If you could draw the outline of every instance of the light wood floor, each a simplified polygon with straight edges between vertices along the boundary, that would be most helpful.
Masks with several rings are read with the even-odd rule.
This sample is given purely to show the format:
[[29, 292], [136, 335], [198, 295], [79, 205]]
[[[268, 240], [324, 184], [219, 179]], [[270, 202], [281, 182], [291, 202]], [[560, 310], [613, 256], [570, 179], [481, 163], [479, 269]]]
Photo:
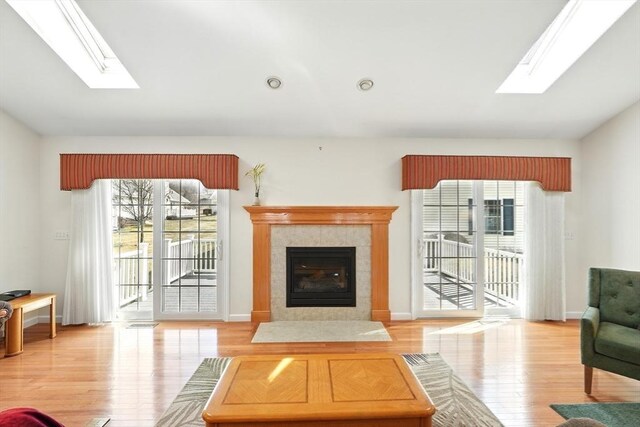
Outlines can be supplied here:
[[[0, 359], [0, 410], [18, 406], [35, 407], [51, 415], [69, 427], [83, 426], [94, 417], [108, 417], [113, 420], [107, 426], [152, 426], [174, 398], [204, 357], [264, 354], [347, 352], [440, 353], [453, 369], [507, 426], [555, 426], [563, 419], [547, 406], [552, 403], [640, 401], [640, 382], [598, 370], [594, 374], [593, 398], [582, 393], [582, 366], [579, 360], [579, 327], [576, 320], [567, 323], [511, 321], [505, 324], [489, 324], [485, 330], [470, 333], [464, 327], [452, 328], [472, 321], [459, 319], [392, 322], [387, 326], [393, 342], [349, 343], [250, 344], [254, 327], [249, 323], [165, 322], [152, 329], [125, 329], [126, 324], [97, 327], [60, 327], [57, 338], [49, 340], [47, 324], [40, 324], [25, 330], [25, 352], [19, 356]], [[5, 354], [1, 344], [0, 354]]]

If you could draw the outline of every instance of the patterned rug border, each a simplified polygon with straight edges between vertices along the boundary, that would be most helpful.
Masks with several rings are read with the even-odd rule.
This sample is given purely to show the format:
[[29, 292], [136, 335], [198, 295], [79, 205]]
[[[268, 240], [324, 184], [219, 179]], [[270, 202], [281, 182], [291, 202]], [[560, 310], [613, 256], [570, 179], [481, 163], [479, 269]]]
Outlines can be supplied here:
[[[455, 373], [442, 357], [437, 353], [417, 353], [403, 355], [409, 366], [427, 392], [436, 407], [436, 413], [433, 418], [433, 427], [502, 427], [503, 425], [491, 411]], [[155, 427], [201, 427], [203, 423], [201, 416], [202, 411], [220, 377], [232, 358], [205, 358], [157, 423]]]

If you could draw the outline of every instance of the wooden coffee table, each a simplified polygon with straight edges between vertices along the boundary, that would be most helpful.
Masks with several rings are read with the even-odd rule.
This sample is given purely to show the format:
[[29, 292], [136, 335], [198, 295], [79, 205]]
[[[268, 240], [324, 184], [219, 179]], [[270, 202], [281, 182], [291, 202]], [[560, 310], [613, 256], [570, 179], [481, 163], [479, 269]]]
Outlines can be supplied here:
[[424, 427], [431, 426], [431, 418], [435, 411], [435, 407], [401, 356], [390, 354], [316, 354], [312, 355], [272, 355], [235, 357], [225, 371], [213, 392], [202, 415], [207, 427], [219, 427], [278, 426], [297, 427], [336, 426], [340, 427], [367, 426], [372, 427], [409, 426]]

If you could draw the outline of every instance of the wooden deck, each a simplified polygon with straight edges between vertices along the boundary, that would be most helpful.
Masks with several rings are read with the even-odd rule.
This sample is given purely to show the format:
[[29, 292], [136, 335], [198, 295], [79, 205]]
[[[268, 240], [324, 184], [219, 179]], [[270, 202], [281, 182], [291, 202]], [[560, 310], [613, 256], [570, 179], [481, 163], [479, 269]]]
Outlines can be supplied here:
[[[183, 311], [198, 311], [198, 307], [203, 311], [210, 311], [215, 312], [217, 309], [217, 277], [216, 273], [212, 273], [205, 275], [201, 275], [199, 279], [197, 275], [186, 275], [179, 280], [174, 280], [171, 287], [165, 290], [165, 311], [175, 313], [179, 312], [182, 304]], [[148, 320], [151, 320], [153, 308], [153, 291], [149, 291], [146, 297], [140, 297], [130, 302], [117, 310], [122, 314], [121, 318], [128, 318], [137, 313], [147, 313]], [[202, 285], [206, 284], [206, 287], [201, 287], [199, 295], [197, 288], [189, 286], [196, 286], [200, 283]], [[185, 287], [180, 289], [178, 284]], [[198, 297], [201, 300], [198, 306]]]
[[[457, 283], [445, 275], [440, 275], [437, 273], [425, 273], [423, 279], [425, 288], [423, 294], [423, 306], [425, 310], [475, 310], [475, 299], [472, 285], [463, 283]], [[512, 305], [504, 300], [498, 300], [486, 292], [483, 299], [485, 308], [492, 307], [512, 307]]]

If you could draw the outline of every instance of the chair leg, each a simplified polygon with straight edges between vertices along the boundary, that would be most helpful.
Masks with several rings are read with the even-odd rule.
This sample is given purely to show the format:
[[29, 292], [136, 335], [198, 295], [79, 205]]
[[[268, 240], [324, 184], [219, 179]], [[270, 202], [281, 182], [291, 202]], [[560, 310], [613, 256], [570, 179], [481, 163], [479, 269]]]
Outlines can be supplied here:
[[589, 366], [585, 365], [584, 366], [584, 389], [585, 393], [590, 395], [591, 394], [592, 386], [593, 368]]

